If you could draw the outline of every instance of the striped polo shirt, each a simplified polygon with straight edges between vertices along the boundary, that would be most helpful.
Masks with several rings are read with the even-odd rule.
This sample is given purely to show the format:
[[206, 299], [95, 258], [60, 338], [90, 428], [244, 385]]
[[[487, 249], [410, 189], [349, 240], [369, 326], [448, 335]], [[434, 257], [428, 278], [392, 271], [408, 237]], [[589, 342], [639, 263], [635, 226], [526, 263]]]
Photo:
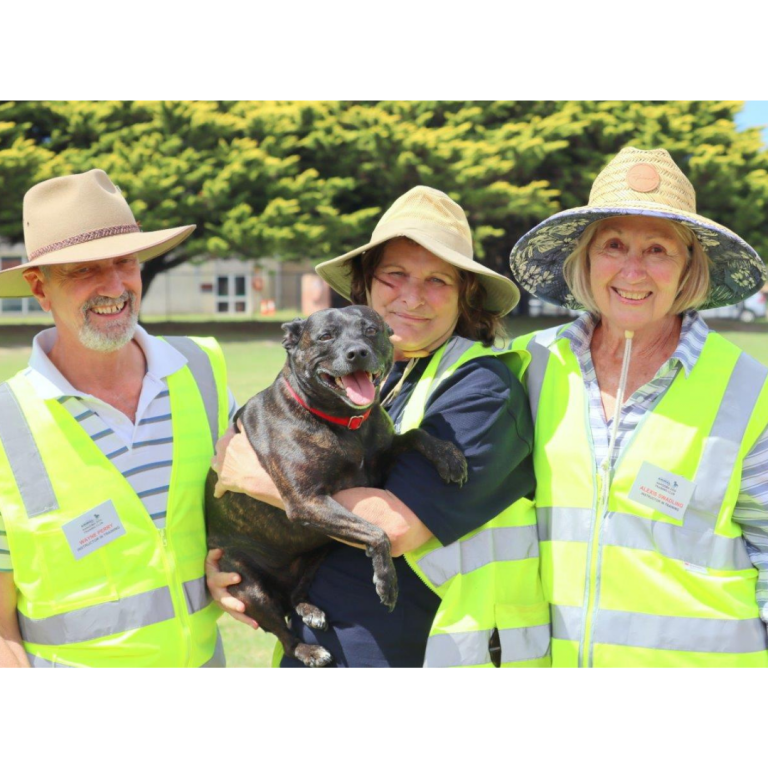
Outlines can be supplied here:
[[[165, 524], [173, 451], [172, 421], [167, 377], [187, 365], [186, 357], [168, 344], [150, 335], [138, 326], [134, 338], [144, 353], [147, 366], [134, 422], [116, 408], [89, 394], [76, 390], [50, 361], [48, 355], [55, 341], [57, 332], [54, 327], [35, 335], [29, 366], [23, 372], [39, 397], [44, 400], [56, 399], [64, 406], [129, 483], [141, 500], [157, 528], [163, 528]], [[0, 571], [12, 571], [11, 558], [0, 511]], [[229, 392], [229, 414], [231, 419], [236, 409], [234, 398]]]
[[[754, 566], [758, 569], [757, 598], [761, 618], [768, 623], [768, 427], [744, 459], [740, 492], [732, 517], [741, 527], [747, 550]], [[651, 381], [639, 388], [626, 399], [622, 407], [614, 454], [614, 458], [620, 455], [623, 446], [644, 415], [665, 392], [678, 374], [688, 376], [698, 360], [710, 329], [696, 311], [686, 311], [683, 316], [679, 343], [671, 357], [663, 363]], [[598, 318], [586, 313], [558, 331], [558, 337], [568, 338], [573, 353], [577, 357], [588, 394], [590, 423], [597, 470], [607, 454], [614, 419], [606, 420], [590, 349], [591, 340]]]

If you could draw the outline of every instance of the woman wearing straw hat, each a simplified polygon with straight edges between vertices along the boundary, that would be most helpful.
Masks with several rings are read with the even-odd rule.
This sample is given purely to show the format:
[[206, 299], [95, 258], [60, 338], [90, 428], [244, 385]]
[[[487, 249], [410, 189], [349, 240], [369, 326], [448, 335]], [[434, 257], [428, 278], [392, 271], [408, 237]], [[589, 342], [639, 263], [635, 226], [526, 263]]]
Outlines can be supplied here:
[[521, 285], [541, 299], [569, 308], [590, 310], [571, 323], [514, 341], [533, 356], [525, 377], [535, 423], [534, 457], [544, 590], [552, 606], [552, 657], [554, 666], [768, 666], [768, 482], [768, 370], [719, 335], [710, 331], [696, 310], [733, 304], [756, 292], [766, 279], [766, 268], [753, 249], [732, 231], [696, 213], [694, 188], [666, 151], [626, 148], [596, 177], [588, 206], [558, 213], [527, 233], [511, 251], [511, 268]]
[[[370, 583], [370, 564], [363, 550], [337, 543], [317, 571], [308, 599], [325, 610], [329, 623], [328, 631], [314, 631], [292, 616], [293, 629], [308, 643], [319, 643], [329, 650], [338, 666], [545, 666], [549, 664], [549, 612], [539, 584], [537, 536], [532, 501], [534, 483], [530, 460], [531, 422], [523, 390], [517, 378], [529, 355], [491, 349], [502, 318], [520, 298], [515, 284], [474, 261], [470, 229], [464, 211], [446, 195], [422, 185], [405, 194], [384, 214], [368, 244], [318, 266], [317, 271], [338, 293], [377, 310], [392, 327], [397, 363], [382, 393], [398, 430], [419, 426], [458, 445], [468, 459], [469, 480], [460, 491], [442, 482], [433, 468], [418, 455], [406, 455], [394, 466], [385, 489], [355, 488], [335, 496], [346, 507], [381, 526], [390, 535], [400, 587], [398, 603], [391, 614], [381, 605]], [[231, 441], [219, 477], [225, 488], [243, 490], [279, 506], [273, 484], [260, 469], [247, 441], [239, 435]], [[221, 588], [233, 582], [233, 574], [210, 574], [211, 591], [226, 607], [243, 608]]]

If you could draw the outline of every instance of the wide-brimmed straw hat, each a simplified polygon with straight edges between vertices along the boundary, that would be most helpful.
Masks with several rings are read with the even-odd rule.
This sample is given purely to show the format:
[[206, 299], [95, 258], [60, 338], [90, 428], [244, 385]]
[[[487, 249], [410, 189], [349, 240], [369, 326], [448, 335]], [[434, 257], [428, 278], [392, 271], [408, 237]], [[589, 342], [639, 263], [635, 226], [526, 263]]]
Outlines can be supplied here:
[[709, 296], [700, 309], [713, 308], [737, 303], [755, 293], [768, 279], [766, 266], [752, 247], [729, 229], [697, 213], [695, 192], [691, 184], [666, 150], [644, 150], [628, 147], [620, 151], [595, 179], [587, 206], [571, 209], [555, 214], [525, 234], [512, 249], [510, 263], [513, 275], [526, 290], [545, 301], [574, 309], [582, 308], [570, 291], [563, 275], [563, 263], [573, 250], [584, 229], [594, 221], [622, 215], [642, 215], [680, 223], [693, 231], [711, 260]]
[[28, 261], [18, 266], [0, 271], [0, 297], [19, 297], [33, 295], [22, 273], [31, 267], [85, 262], [136, 254], [141, 262], [157, 257], [177, 246], [193, 232], [195, 225], [184, 226], [153, 232], [141, 232], [125, 198], [103, 170], [96, 169], [84, 173], [55, 178], [35, 185], [24, 195], [23, 226]]
[[398, 198], [384, 214], [374, 229], [370, 242], [345, 254], [317, 265], [316, 271], [338, 293], [349, 299], [351, 291], [351, 259], [368, 251], [380, 244], [397, 237], [406, 237], [422, 246], [436, 256], [459, 269], [475, 273], [486, 291], [484, 309], [504, 315], [511, 311], [519, 301], [519, 290], [512, 281], [475, 261], [470, 227], [463, 209], [446, 194], [427, 186], [417, 186]]

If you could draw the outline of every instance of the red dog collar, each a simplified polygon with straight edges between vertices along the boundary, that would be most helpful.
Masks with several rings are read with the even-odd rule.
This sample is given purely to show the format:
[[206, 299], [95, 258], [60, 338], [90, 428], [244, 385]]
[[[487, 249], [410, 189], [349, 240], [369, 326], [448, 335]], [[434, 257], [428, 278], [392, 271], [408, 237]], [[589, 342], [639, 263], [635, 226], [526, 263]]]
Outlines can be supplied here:
[[295, 399], [307, 410], [317, 416], [329, 422], [344, 426], [351, 430], [358, 430], [368, 418], [373, 408], [360, 415], [353, 416], [348, 419], [335, 417], [313, 408], [308, 405], [292, 388], [287, 379], [283, 379], [288, 390]]

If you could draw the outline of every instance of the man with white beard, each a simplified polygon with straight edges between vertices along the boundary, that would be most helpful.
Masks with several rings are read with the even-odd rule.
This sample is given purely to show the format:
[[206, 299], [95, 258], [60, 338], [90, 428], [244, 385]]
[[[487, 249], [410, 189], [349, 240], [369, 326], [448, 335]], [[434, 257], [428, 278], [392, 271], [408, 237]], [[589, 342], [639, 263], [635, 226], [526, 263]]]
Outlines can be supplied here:
[[28, 368], [0, 386], [0, 666], [222, 666], [223, 654], [216, 624], [220, 609], [211, 601], [203, 580], [206, 543], [203, 508], [204, 486], [215, 442], [224, 430], [234, 409], [221, 351], [214, 339], [154, 338], [137, 325], [141, 296], [140, 263], [169, 251], [190, 235], [194, 225], [142, 233], [125, 199], [103, 170], [95, 170], [39, 183], [24, 198], [24, 230], [28, 262], [0, 273], [0, 297], [34, 296], [56, 325], [36, 335]]

